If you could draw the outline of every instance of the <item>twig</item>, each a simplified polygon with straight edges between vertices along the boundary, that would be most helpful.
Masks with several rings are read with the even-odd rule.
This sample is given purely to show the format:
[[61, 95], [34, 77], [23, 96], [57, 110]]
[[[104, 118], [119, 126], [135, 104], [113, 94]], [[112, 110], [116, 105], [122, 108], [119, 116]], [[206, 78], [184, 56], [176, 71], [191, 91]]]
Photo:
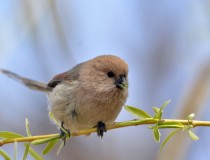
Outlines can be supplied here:
[[[109, 130], [126, 127], [133, 126], [144, 125], [153, 124], [157, 124], [162, 125], [168, 123], [180, 123], [184, 125], [191, 125], [191, 127], [206, 126], [210, 126], [210, 121], [206, 121], [190, 120], [191, 121], [187, 120], [171, 119], [161, 119], [161, 120], [150, 118], [146, 118], [148, 119], [138, 120], [133, 120], [122, 122], [118, 122], [111, 125], [107, 125], [106, 129]], [[31, 142], [35, 140], [50, 138], [57, 136], [59, 136], [59, 134], [50, 134], [48, 135], [41, 135], [28, 137], [24, 137], [11, 139], [6, 139], [0, 140], [0, 146], [2, 146], [9, 143], [20, 142]], [[71, 137], [76, 136], [87, 135], [96, 132], [96, 128], [92, 128], [92, 129], [85, 130], [74, 132], [71, 133]], [[173, 128], [178, 128], [176, 127], [170, 127]]]

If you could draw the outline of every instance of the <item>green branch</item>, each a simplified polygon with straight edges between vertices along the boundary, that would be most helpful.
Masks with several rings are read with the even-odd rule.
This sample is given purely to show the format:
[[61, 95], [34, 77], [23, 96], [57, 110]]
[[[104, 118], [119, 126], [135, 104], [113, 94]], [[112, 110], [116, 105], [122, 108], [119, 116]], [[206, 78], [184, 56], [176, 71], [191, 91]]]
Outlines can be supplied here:
[[[107, 130], [109, 130], [126, 127], [133, 126], [145, 125], [152, 124], [156, 124], [158, 123], [160, 129], [167, 128], [183, 128], [184, 125], [191, 125], [191, 128], [201, 126], [210, 126], [210, 121], [201, 121], [193, 120], [189, 122], [188, 120], [170, 119], [163, 119], [159, 121], [158, 119], [151, 119], [147, 118], [149, 119], [137, 120], [138, 119], [122, 122], [118, 122], [107, 126]], [[40, 135], [27, 137], [11, 138], [0, 140], [0, 146], [2, 146], [9, 143], [20, 142], [32, 142], [36, 140], [38, 140], [50, 138], [58, 138], [61, 136], [58, 134], [50, 134], [46, 135]], [[96, 128], [91, 128], [91, 129], [74, 132], [71, 133], [71, 137], [77, 136], [86, 135], [96, 132]], [[0, 137], [6, 137], [12, 132], [0, 132]], [[179, 124], [177, 126], [177, 123], [181, 123]], [[179, 125], [182, 124], [181, 126]]]
[[[126, 127], [133, 126], [145, 125], [149, 125], [149, 128], [153, 130], [153, 133], [155, 141], [158, 142], [160, 141], [160, 133], [159, 129], [176, 128], [171, 134], [170, 133], [162, 143], [160, 150], [162, 149], [168, 140], [180, 130], [187, 131], [191, 139], [195, 140], [199, 139], [197, 135], [191, 131], [191, 127], [192, 128], [200, 126], [206, 127], [204, 126], [210, 126], [210, 121], [205, 121], [193, 120], [195, 114], [190, 114], [185, 120], [175, 119], [163, 119], [162, 117], [163, 111], [170, 101], [166, 101], [160, 108], [156, 107], [153, 107], [154, 112], [154, 116], [152, 116], [140, 109], [129, 106], [125, 106], [126, 110], [138, 118], [130, 121], [119, 122], [106, 126], [106, 129], [109, 130]], [[50, 152], [55, 146], [59, 142], [60, 136], [59, 134], [55, 134], [43, 135], [32, 136], [29, 128], [29, 124], [26, 118], [26, 129], [27, 137], [21, 135], [16, 133], [4, 131], [0, 132], [0, 146], [2, 146], [11, 143], [24, 142], [26, 148], [24, 154], [24, 160], [29, 152], [35, 159], [41, 160], [44, 158], [37, 153], [31, 148], [30, 144], [36, 145], [40, 144], [47, 143], [42, 153], [44, 155]], [[75, 136], [88, 135], [97, 132], [96, 128], [91, 128], [91, 129], [73, 132], [71, 134], [69, 138], [67, 134], [67, 139]], [[0, 155], [8, 159], [9, 155], [7, 155], [5, 151], [1, 150]], [[50, 112], [51, 119], [55, 121], [59, 125], [54, 118]], [[64, 146], [62, 141], [59, 150]]]

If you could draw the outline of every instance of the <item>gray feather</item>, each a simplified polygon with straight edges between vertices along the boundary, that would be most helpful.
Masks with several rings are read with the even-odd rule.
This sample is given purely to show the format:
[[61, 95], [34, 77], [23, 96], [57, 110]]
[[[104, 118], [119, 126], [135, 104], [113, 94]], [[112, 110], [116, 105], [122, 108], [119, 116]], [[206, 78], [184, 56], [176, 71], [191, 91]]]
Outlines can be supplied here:
[[0, 72], [4, 74], [13, 79], [22, 83], [26, 86], [31, 89], [36, 90], [47, 92], [51, 91], [52, 89], [47, 86], [46, 84], [33, 80], [20, 76], [10, 71], [2, 69], [0, 69]]

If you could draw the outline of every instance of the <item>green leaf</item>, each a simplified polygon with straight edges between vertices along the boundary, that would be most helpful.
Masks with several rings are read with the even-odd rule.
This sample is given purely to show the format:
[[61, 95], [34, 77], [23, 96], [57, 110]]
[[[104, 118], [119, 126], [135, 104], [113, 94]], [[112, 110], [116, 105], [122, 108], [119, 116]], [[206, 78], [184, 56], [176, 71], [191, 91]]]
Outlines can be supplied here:
[[64, 145], [64, 140], [60, 145], [58, 151], [57, 150], [57, 154], [58, 156], [61, 150]]
[[164, 122], [161, 124], [162, 123], [158, 124], [159, 129], [160, 128], [184, 128], [185, 127], [182, 123], [178, 122]]
[[56, 135], [56, 136], [48, 138], [40, 139], [32, 141], [32, 144], [35, 145], [46, 143], [60, 138], [60, 135]]
[[188, 130], [188, 133], [190, 138], [195, 141], [199, 140], [199, 138], [195, 133], [190, 130]]
[[139, 118], [143, 118], [143, 119], [147, 118], [151, 118], [153, 117], [144, 111], [138, 108], [137, 108], [130, 106], [125, 106], [125, 109], [132, 114], [138, 117]]
[[44, 155], [45, 155], [51, 151], [57, 143], [58, 143], [59, 139], [55, 139], [55, 140], [49, 142], [44, 149], [42, 153]]
[[30, 146], [30, 143], [25, 143], [26, 145], [25, 144], [25, 149], [24, 153], [23, 158], [22, 160], [26, 160], [29, 150]]
[[61, 127], [59, 122], [55, 119], [52, 113], [53, 112], [49, 112], [49, 115], [50, 119], [54, 121], [59, 127], [60, 128]]
[[55, 119], [52, 113], [53, 112], [49, 112], [49, 116], [51, 119], [52, 120], [56, 123], [59, 128], [67, 135], [68, 135], [67, 131], [62, 127], [61, 126], [59, 122]]
[[0, 149], [0, 155], [6, 160], [11, 160], [11, 158], [5, 151]]
[[192, 120], [195, 116], [195, 115], [196, 114], [192, 113], [187, 117], [188, 121]]
[[161, 120], [162, 116], [162, 114], [161, 109], [158, 114], [157, 112], [154, 116], [154, 120], [155, 119]]
[[6, 139], [20, 138], [24, 136], [21, 135], [13, 132], [1, 131], [0, 133], [0, 137]]
[[159, 126], [155, 126], [153, 129], [153, 135], [156, 142], [160, 142], [160, 133], [158, 127]]
[[167, 100], [167, 102], [166, 100], [160, 108], [161, 111], [163, 111], [167, 105], [171, 102], [171, 100]]
[[181, 130], [181, 128], [179, 128], [175, 130], [168, 135], [162, 143], [160, 148], [160, 152], [161, 152], [166, 143], [173, 137], [171, 136], [174, 136], [177, 132]]
[[153, 107], [153, 109], [156, 114], [159, 113], [160, 109], [157, 107]]
[[26, 118], [25, 120], [26, 132], [28, 136], [31, 136], [31, 132], [30, 131], [28, 119]]
[[[33, 149], [29, 146], [29, 150], [28, 151], [32, 157], [36, 160], [43, 160], [45, 159], [41, 156]], [[27, 143], [23, 144], [26, 146], [27, 146]]]
[[156, 114], [154, 116], [155, 119], [157, 119], [161, 120], [162, 119], [162, 115], [163, 111], [168, 104], [169, 104], [171, 100], [169, 100], [165, 102], [164, 103], [160, 108], [160, 109], [156, 107], [153, 107], [153, 111], [154, 110]]
[[152, 118], [148, 118], [146, 119], [142, 119], [134, 120], [130, 121], [118, 122], [118, 125], [123, 127], [124, 126], [136, 125], [137, 122], [139, 124], [148, 122], [148, 124], [151, 123], [155, 123], [156, 121]]

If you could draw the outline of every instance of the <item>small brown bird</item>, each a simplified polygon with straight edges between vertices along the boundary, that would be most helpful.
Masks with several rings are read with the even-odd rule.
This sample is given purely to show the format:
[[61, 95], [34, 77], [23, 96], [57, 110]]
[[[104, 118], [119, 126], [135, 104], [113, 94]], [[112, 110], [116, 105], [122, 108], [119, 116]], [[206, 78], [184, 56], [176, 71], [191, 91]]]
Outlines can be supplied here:
[[[48, 96], [49, 102], [49, 109], [52, 113], [56, 120], [61, 123], [61, 127], [70, 133], [70, 131], [75, 131], [87, 129], [97, 127], [97, 132], [98, 136], [102, 137], [104, 132], [106, 132], [106, 125], [114, 122], [126, 100], [128, 95], [128, 67], [125, 61], [120, 58], [116, 56], [110, 55], [103, 55], [79, 64], [72, 68], [72, 69], [65, 72], [57, 75], [47, 84], [42, 83], [22, 77], [11, 72], [6, 70], [0, 70], [0, 71], [8, 76], [21, 82], [28, 87], [32, 89], [46, 92]], [[61, 129], [62, 135], [64, 134]]]

